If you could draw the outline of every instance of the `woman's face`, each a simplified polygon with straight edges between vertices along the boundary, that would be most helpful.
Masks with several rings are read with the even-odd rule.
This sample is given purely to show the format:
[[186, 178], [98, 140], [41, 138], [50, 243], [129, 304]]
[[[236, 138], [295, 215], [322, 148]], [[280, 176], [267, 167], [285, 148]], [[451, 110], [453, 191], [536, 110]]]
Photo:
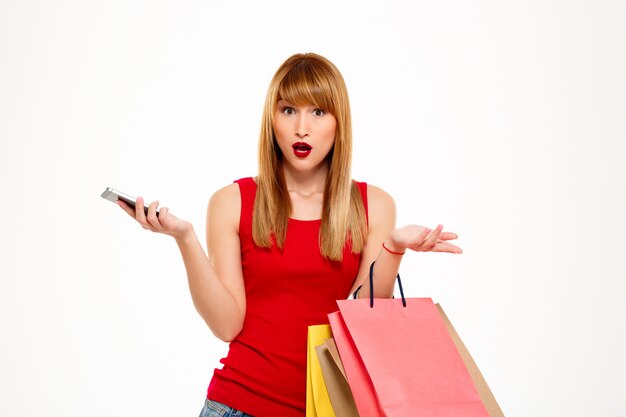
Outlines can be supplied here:
[[277, 104], [274, 116], [274, 129], [276, 140], [283, 154], [285, 162], [298, 171], [307, 171], [319, 167], [324, 161], [334, 144], [337, 123], [335, 117], [330, 113], [311, 104], [298, 106], [281, 99]]

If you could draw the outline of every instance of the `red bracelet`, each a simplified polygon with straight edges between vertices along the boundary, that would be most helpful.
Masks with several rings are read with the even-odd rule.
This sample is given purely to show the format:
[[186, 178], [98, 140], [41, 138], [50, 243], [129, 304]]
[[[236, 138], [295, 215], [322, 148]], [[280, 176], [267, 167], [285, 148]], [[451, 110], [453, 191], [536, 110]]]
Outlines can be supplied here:
[[398, 252], [392, 251], [385, 246], [385, 242], [383, 242], [382, 245], [384, 249], [388, 252], [392, 254], [399, 255], [403, 255], [406, 253], [404, 252]]

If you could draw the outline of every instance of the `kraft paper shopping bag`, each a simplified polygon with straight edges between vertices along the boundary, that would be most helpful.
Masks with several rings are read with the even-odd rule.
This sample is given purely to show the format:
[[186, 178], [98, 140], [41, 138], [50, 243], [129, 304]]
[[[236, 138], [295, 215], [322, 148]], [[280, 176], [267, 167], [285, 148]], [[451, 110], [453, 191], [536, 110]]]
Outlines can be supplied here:
[[344, 368], [339, 355], [334, 339], [330, 338], [325, 340], [325, 344], [334, 362], [341, 373], [343, 377], [347, 381]]
[[345, 377], [341, 372], [325, 343], [325, 344], [315, 347], [324, 380], [330, 399], [336, 417], [359, 417], [350, 388]]

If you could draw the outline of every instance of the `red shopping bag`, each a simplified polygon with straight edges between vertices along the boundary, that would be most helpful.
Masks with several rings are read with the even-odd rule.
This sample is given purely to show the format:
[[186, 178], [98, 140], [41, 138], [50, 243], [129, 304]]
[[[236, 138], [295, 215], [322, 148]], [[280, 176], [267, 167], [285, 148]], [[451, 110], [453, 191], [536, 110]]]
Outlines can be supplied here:
[[[430, 298], [405, 298], [403, 294], [401, 299], [373, 299], [370, 295], [370, 300], [338, 300], [339, 312], [331, 313], [329, 318], [334, 338], [342, 360], [360, 417], [489, 417], [463, 361], [437, 309]], [[370, 294], [373, 294], [373, 263], [370, 269]], [[401, 293], [402, 286], [398, 275]]]

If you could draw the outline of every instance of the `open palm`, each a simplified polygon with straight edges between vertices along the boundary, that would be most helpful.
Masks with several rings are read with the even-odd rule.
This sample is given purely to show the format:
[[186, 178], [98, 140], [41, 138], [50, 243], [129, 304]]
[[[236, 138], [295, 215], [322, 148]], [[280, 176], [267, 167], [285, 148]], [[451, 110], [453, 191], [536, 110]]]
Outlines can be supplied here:
[[390, 236], [394, 247], [402, 250], [409, 249], [420, 252], [444, 252], [462, 254], [461, 248], [449, 242], [451, 240], [458, 239], [458, 234], [451, 232], [443, 232], [443, 225], [439, 224], [434, 230], [418, 225], [408, 225], [393, 231]]

